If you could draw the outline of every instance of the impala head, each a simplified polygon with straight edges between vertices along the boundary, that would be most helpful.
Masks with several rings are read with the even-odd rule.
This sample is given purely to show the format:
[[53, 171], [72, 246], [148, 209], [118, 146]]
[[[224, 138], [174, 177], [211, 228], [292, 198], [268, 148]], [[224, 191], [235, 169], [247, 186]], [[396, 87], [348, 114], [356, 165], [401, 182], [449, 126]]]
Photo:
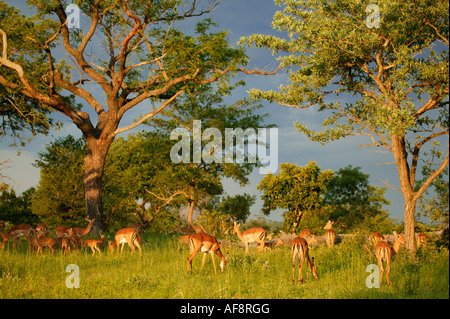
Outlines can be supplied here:
[[224, 272], [225, 268], [226, 263], [227, 265], [227, 260], [229, 256], [229, 253], [227, 253], [226, 257], [222, 258], [220, 262], [220, 266], [221, 272]]
[[332, 225], [334, 224], [334, 221], [331, 221], [329, 220], [326, 225], [325, 225], [323, 229], [328, 230], [328, 229], [332, 229]]
[[311, 259], [311, 271], [314, 277], [314, 278], [318, 279], [319, 278], [317, 272], [317, 268], [315, 264], [315, 259], [313, 256]]
[[400, 244], [404, 244], [406, 241], [403, 236], [402, 234], [397, 234], [394, 230], [393, 233], [395, 237], [395, 241], [399, 242]]
[[240, 223], [236, 223], [236, 220], [234, 223], [233, 234], [237, 233], [238, 230], [240, 226]]
[[108, 247], [110, 252], [113, 253], [116, 246], [116, 242], [114, 241], [109, 241], [108, 243]]
[[90, 224], [88, 225], [92, 225], [95, 220], [95, 218], [94, 218], [91, 220], [87, 218], [84, 219]]

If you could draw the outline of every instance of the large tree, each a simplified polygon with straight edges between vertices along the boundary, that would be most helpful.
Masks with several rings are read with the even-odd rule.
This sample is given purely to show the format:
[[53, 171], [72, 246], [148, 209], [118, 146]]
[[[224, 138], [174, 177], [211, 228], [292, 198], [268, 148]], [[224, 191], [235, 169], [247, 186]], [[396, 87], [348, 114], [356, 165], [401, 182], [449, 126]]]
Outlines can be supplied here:
[[[448, 140], [449, 126], [448, 118], [449, 70], [449, 33], [448, 0], [418, 1], [380, 0], [374, 5], [371, 1], [275, 0], [283, 9], [274, 15], [273, 27], [286, 35], [282, 38], [271, 35], [253, 35], [241, 41], [250, 45], [267, 48], [278, 54], [282, 69], [288, 72], [289, 83], [274, 91], [253, 90], [251, 95], [294, 108], [314, 108], [325, 113], [323, 128], [309, 128], [303, 123], [296, 123], [297, 129], [313, 141], [325, 143], [353, 135], [367, 135], [371, 140], [370, 146], [383, 148], [392, 154], [397, 169], [401, 192], [404, 199], [404, 220], [407, 248], [415, 251], [414, 227], [416, 202], [432, 182], [445, 168], [449, 162]], [[417, 190], [413, 188], [420, 171], [420, 161], [425, 149], [438, 140], [444, 143], [443, 158]]]
[[[72, 25], [73, 10], [68, 18], [66, 11], [68, 2], [59, 0], [51, 1], [29, 0], [29, 4], [35, 8], [36, 16], [24, 17], [16, 10], [9, 10], [10, 14], [0, 21], [0, 31], [2, 47], [0, 58], [0, 87], [22, 97], [17, 102], [35, 101], [44, 109], [56, 110], [71, 120], [82, 133], [87, 145], [84, 177], [86, 209], [88, 218], [95, 218], [93, 232], [97, 234], [102, 227], [102, 179], [106, 155], [116, 135], [132, 128], [160, 112], [178, 97], [200, 84], [212, 83], [229, 74], [239, 71], [255, 74], [259, 71], [247, 71], [239, 67], [246, 64], [247, 58], [242, 49], [235, 49], [227, 42], [227, 31], [211, 31], [212, 21], [199, 22], [195, 28], [184, 20], [204, 15], [215, 8], [220, 1], [174, 0], [151, 1], [147, 0], [105, 0], [76, 1], [85, 29], [78, 29]], [[119, 127], [122, 118], [129, 112], [146, 101], [148, 112], [131, 125]], [[180, 30], [181, 26], [192, 27], [186, 33]], [[63, 51], [70, 61], [63, 60], [59, 50]], [[75, 97], [83, 103], [76, 105]], [[2, 8], [7, 6], [1, 1]]]

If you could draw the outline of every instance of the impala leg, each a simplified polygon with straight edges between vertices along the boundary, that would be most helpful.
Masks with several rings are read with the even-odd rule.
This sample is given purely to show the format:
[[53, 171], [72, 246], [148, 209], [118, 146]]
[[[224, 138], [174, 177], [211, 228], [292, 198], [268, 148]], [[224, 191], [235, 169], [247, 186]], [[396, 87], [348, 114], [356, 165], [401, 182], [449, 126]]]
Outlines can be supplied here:
[[141, 246], [140, 245], [138, 241], [139, 240], [135, 240], [134, 244], [135, 244], [139, 251], [140, 256], [142, 256]]
[[195, 257], [199, 250], [199, 249], [200, 248], [191, 250], [191, 253], [187, 260], [187, 270], [188, 272], [192, 270], [192, 261], [194, 257]]
[[208, 253], [204, 253], [202, 260], [201, 269], [200, 267], [200, 272], [201, 272], [204, 266], [206, 260], [207, 254]]
[[299, 278], [302, 284], [303, 284], [304, 281], [303, 280], [302, 269], [305, 258], [305, 255], [303, 254], [302, 253], [301, 260], [299, 260]]
[[388, 259], [387, 261], [386, 270], [386, 274], [387, 284], [389, 287], [390, 283], [390, 259]]
[[133, 254], [135, 250], [133, 243], [130, 241], [128, 243], [129, 247], [130, 245], [131, 250], [131, 254]]
[[292, 280], [294, 284], [295, 282], [295, 259], [296, 257], [294, 253], [292, 256]]
[[[216, 276], [217, 274], [216, 266], [215, 257], [215, 253], [213, 252], [209, 253], [211, 254], [211, 256], [214, 268], [215, 274]], [[206, 254], [205, 255], [206, 257]]]
[[382, 283], [383, 277], [384, 267], [383, 269], [383, 264], [382, 260], [378, 260], [378, 264], [380, 273], [380, 286]]
[[294, 284], [295, 282], [295, 263], [297, 255], [297, 248], [295, 245], [292, 249], [292, 280]]

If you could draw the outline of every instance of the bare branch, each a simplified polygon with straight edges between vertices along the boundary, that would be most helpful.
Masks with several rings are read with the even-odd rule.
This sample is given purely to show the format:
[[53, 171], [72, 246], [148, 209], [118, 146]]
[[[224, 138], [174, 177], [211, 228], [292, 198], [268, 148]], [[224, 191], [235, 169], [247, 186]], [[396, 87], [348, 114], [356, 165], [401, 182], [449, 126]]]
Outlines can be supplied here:
[[392, 189], [397, 191], [401, 193], [402, 193], [400, 189], [399, 191], [399, 189], [394, 187], [386, 182], [382, 180], [380, 180], [380, 181]]
[[128, 126], [123, 128], [117, 129], [114, 131], [113, 135], [116, 135], [120, 133], [131, 129], [139, 125], [148, 119], [159, 113], [168, 105], [184, 92], [185, 91], [181, 90], [174, 95], [169, 99], [164, 102], [159, 108], [147, 114], [141, 118], [141, 119], [134, 123]]

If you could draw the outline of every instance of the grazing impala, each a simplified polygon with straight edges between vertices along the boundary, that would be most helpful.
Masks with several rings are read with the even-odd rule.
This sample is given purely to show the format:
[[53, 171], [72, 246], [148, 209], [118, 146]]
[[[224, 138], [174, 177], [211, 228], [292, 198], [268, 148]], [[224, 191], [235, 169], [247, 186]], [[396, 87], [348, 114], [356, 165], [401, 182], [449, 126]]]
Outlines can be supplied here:
[[257, 242], [261, 245], [258, 251], [262, 251], [265, 247], [265, 240], [267, 233], [265, 229], [257, 227], [251, 228], [241, 233], [239, 227], [241, 226], [235, 222], [234, 223], [234, 228], [233, 233], [236, 233], [240, 240], [244, 243], [245, 247], [245, 253], [248, 254], [249, 247], [249, 243], [253, 242]]
[[326, 241], [328, 247], [333, 247], [336, 239], [336, 234], [334, 230], [332, 228], [333, 223], [334, 225], [334, 221], [328, 221], [328, 222], [324, 227], [323, 229], [327, 230], [326, 231], [325, 235]]
[[382, 281], [382, 275], [384, 271], [383, 265], [383, 261], [387, 262], [386, 263], [386, 274], [387, 284], [390, 285], [390, 268], [391, 258], [399, 251], [401, 244], [405, 243], [405, 240], [402, 234], [397, 234], [394, 230], [395, 241], [392, 248], [386, 241], [380, 241], [375, 248], [375, 253], [380, 271], [380, 285]]
[[215, 260], [215, 255], [216, 253], [220, 260], [220, 266], [221, 272], [223, 272], [227, 261], [228, 256], [224, 257], [222, 253], [218, 242], [215, 237], [212, 236], [205, 233], [196, 233], [189, 236], [188, 240], [188, 244], [190, 249], [190, 255], [187, 261], [187, 269], [189, 272], [192, 268], [192, 261], [199, 251], [204, 253], [201, 267], [200, 271], [202, 270], [206, 259], [207, 253], [210, 253], [212, 258], [215, 274], [217, 275], [216, 265]]
[[120, 244], [122, 244], [122, 246], [120, 250], [120, 254], [122, 253], [124, 245], [127, 243], [130, 246], [131, 250], [131, 254], [133, 254], [135, 250], [134, 244], [139, 250], [140, 256], [142, 256], [141, 246], [140, 246], [139, 242], [140, 237], [138, 234], [136, 229], [132, 228], [125, 228], [118, 231], [115, 236], [115, 240], [112, 244], [110, 241], [109, 248], [112, 253], [117, 245], [118, 251], [119, 249]]
[[90, 247], [92, 251], [93, 255], [95, 255], [95, 251], [97, 250], [100, 254], [101, 252], [100, 247], [102, 247], [104, 243], [104, 235], [101, 235], [100, 239], [94, 240], [96, 239], [88, 239], [83, 242], [83, 246], [86, 247]]
[[13, 239], [13, 247], [14, 249], [18, 241], [20, 245], [21, 244], [19, 238], [24, 237], [28, 240], [30, 244], [30, 249], [32, 246], [32, 238], [35, 234], [35, 230], [29, 225], [25, 224], [18, 224], [20, 225], [13, 226], [7, 233], [3, 235], [3, 239], [2, 248], [3, 250], [6, 244], [9, 239]]
[[298, 280], [303, 284], [302, 266], [306, 258], [307, 264], [307, 269], [309, 269], [315, 278], [318, 278], [317, 269], [315, 265], [315, 260], [313, 256], [310, 261], [309, 254], [309, 249], [307, 241], [302, 237], [299, 236], [293, 239], [291, 252], [292, 256], [292, 266], [293, 274], [292, 279], [295, 283], [295, 265], [296, 257], [298, 256], [299, 277]]

